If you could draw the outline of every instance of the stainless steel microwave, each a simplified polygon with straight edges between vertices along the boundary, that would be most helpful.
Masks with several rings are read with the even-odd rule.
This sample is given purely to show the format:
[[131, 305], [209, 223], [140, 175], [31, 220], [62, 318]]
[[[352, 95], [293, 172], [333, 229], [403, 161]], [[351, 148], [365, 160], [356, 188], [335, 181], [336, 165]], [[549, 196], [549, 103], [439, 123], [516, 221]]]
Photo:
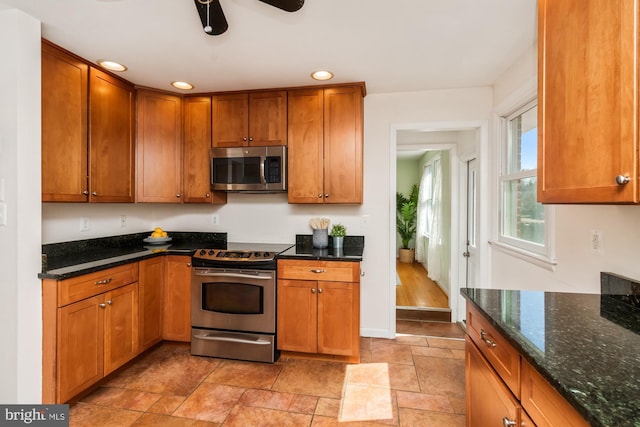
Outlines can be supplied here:
[[261, 146], [259, 147], [246, 147], [212, 148], [210, 152], [211, 178], [211, 189], [235, 192], [283, 192], [287, 190], [287, 146]]

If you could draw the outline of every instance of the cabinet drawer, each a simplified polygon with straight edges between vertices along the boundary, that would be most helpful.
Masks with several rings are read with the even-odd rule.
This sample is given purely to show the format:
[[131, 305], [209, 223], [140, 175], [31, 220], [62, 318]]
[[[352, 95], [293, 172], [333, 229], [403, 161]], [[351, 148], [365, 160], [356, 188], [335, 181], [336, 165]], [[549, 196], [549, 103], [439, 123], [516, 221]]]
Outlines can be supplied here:
[[303, 260], [278, 260], [277, 267], [278, 278], [285, 279], [310, 280], [330, 281], [351, 282], [359, 282], [359, 262], [329, 261]]
[[573, 427], [585, 427], [590, 425], [584, 419], [528, 362], [523, 360], [522, 365], [522, 380], [521, 401], [523, 406], [538, 427], [566, 426]]
[[516, 397], [520, 398], [520, 355], [502, 335], [496, 331], [494, 327], [469, 303], [467, 305], [467, 332], [478, 348]]
[[138, 263], [134, 262], [128, 264], [103, 270], [58, 282], [57, 290], [58, 308], [74, 302], [82, 300], [136, 281], [138, 280]]

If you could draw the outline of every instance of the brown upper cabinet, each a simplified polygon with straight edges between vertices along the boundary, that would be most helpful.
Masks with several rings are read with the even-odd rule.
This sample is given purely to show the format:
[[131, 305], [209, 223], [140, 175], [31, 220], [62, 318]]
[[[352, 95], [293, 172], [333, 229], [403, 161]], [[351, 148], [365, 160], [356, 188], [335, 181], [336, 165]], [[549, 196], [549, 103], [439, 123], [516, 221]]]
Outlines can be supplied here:
[[212, 146], [211, 123], [211, 96], [191, 96], [183, 99], [183, 185], [183, 203], [204, 203], [223, 204], [227, 202], [226, 192], [211, 191], [210, 176], [209, 151]]
[[42, 201], [59, 202], [134, 202], [134, 88], [129, 84], [90, 66], [79, 58], [43, 40], [42, 47]]
[[138, 90], [137, 113], [137, 202], [181, 203], [182, 191], [182, 99], [178, 96], [168, 94], [163, 92], [147, 90]]
[[543, 203], [636, 203], [640, 202], [638, 180], [638, 52], [637, 45], [639, 15], [638, 0], [617, 0], [590, 2], [579, 0], [539, 0], [539, 48], [538, 129], [539, 133], [538, 156], [538, 200]]
[[266, 146], [272, 146], [287, 145], [287, 90], [264, 91], [245, 93], [237, 93], [216, 95], [212, 96], [212, 119], [213, 147]]
[[288, 97], [288, 199], [289, 203], [334, 204], [361, 204], [363, 200], [363, 100], [364, 90], [362, 85], [349, 85], [320, 89], [308, 89], [290, 90]]

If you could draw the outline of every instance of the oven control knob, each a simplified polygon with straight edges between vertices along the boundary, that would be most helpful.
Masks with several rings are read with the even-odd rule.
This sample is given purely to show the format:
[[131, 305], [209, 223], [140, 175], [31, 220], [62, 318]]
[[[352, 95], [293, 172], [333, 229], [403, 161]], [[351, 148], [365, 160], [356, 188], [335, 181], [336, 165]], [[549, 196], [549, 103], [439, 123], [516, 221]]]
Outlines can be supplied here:
[[204, 255], [206, 254], [206, 250], [202, 249], [201, 249], [199, 253], [202, 257]]
[[208, 255], [211, 256], [214, 254], [214, 250], [209, 250]]

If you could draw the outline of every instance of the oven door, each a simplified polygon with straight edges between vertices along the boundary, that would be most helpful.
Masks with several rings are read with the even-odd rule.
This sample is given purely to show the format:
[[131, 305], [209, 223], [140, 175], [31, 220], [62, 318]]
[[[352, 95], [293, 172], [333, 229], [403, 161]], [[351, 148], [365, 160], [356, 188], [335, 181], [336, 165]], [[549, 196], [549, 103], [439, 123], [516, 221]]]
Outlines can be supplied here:
[[275, 271], [271, 270], [219, 269], [212, 268], [192, 268], [192, 326], [197, 328], [220, 329], [234, 331], [257, 332], [275, 334], [275, 296], [276, 292]]

